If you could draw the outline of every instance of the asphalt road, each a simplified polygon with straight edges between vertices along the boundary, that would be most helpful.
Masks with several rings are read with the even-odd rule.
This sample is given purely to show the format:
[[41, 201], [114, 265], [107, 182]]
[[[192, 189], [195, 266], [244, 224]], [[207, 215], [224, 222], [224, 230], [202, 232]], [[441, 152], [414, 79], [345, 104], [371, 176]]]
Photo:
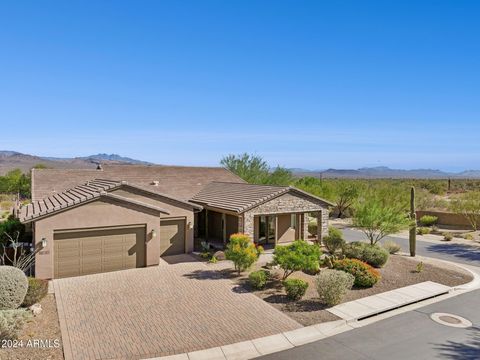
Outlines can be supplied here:
[[[421, 241], [417, 240], [417, 254], [423, 256], [441, 259], [480, 267], [480, 247], [467, 245], [450, 243], [446, 242], [437, 244], [429, 242]], [[347, 228], [342, 230], [347, 241], [365, 241], [366, 239], [365, 235], [359, 231]], [[399, 237], [390, 236], [381, 241], [392, 240], [401, 246], [403, 251], [409, 252], [409, 248], [408, 239], [399, 238]]]
[[[259, 359], [291, 360], [295, 359], [308, 360], [312, 359], [337, 360], [367, 359], [390, 360], [448, 359], [455, 360], [480, 360], [480, 289], [412, 311], [360, 328], [303, 346], [265, 356]], [[474, 326], [467, 328], [456, 328], [439, 324], [430, 319], [430, 313], [440, 312], [458, 315], [471, 321]]]

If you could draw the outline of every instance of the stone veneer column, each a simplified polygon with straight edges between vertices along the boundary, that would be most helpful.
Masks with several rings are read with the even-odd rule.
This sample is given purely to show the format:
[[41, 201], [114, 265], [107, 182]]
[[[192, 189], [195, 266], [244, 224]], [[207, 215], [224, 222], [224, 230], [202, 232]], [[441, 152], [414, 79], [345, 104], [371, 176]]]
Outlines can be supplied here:
[[254, 236], [254, 216], [252, 213], [248, 212], [247, 212], [243, 214], [243, 233], [246, 234], [251, 237], [251, 238], [253, 242]]
[[304, 240], [308, 240], [308, 213], [303, 213], [302, 216], [302, 235]]

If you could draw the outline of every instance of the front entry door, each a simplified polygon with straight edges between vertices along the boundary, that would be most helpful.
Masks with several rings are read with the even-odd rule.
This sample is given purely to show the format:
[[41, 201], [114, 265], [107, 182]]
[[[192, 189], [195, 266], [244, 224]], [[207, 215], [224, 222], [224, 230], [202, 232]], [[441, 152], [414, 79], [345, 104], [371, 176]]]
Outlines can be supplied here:
[[275, 240], [276, 220], [275, 216], [263, 216], [263, 215], [259, 217], [259, 230], [258, 243], [263, 244], [275, 244]]

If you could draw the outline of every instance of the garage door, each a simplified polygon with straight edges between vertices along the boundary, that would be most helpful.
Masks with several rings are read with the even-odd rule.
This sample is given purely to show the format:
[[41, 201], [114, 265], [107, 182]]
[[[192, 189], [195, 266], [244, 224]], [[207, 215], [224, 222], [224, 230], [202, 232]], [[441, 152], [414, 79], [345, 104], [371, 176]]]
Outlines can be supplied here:
[[185, 219], [180, 219], [176, 220], [161, 220], [160, 225], [160, 250], [161, 256], [176, 255], [185, 253]]
[[54, 278], [60, 278], [127, 269], [145, 266], [145, 227], [131, 227], [127, 228], [103, 229], [93, 229], [86, 231], [69, 231], [55, 232], [54, 239]]

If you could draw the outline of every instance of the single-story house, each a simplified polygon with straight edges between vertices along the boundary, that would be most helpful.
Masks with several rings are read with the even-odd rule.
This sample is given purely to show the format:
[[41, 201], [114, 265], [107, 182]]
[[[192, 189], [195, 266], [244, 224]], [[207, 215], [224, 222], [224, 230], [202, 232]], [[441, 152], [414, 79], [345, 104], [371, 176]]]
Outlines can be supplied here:
[[160, 257], [192, 252], [195, 244], [204, 241], [219, 245], [226, 244], [231, 234], [241, 232], [250, 235], [255, 242], [274, 245], [308, 237], [308, 214], [318, 216], [318, 236], [323, 238], [328, 228], [328, 208], [333, 204], [292, 187], [248, 184], [231, 172], [222, 168], [167, 166], [123, 165], [105, 165], [97, 169], [32, 169], [32, 203], [20, 208], [20, 220], [31, 227], [34, 244], [37, 250], [35, 261], [35, 276], [44, 279], [58, 278], [155, 265], [159, 264]]

